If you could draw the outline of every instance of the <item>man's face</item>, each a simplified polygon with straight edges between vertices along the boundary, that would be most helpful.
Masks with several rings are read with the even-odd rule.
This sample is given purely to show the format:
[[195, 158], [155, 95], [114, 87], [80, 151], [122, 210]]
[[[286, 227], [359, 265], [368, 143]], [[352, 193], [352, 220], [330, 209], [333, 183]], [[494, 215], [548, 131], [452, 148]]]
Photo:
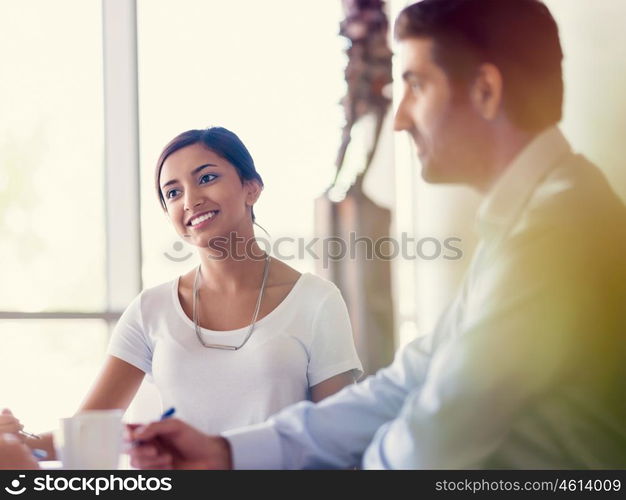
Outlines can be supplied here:
[[480, 184], [488, 155], [488, 134], [487, 125], [478, 112], [474, 110], [469, 101], [469, 90], [453, 88], [445, 72], [433, 59], [433, 40], [428, 38], [409, 38], [401, 42], [402, 70], [404, 85], [403, 96], [396, 113], [394, 126], [397, 131], [405, 130], [411, 135], [416, 145], [418, 156], [422, 165], [422, 176], [427, 182], [438, 183], [463, 183], [476, 185]]

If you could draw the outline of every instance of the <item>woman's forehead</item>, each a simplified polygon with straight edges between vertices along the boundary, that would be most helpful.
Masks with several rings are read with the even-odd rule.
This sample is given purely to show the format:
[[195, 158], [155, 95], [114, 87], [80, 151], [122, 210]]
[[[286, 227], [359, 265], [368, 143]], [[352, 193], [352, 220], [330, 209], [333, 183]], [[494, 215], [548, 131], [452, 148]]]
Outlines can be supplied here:
[[163, 164], [161, 171], [161, 182], [167, 182], [164, 176], [168, 176], [182, 175], [186, 173], [191, 173], [199, 167], [205, 165], [226, 171], [234, 168], [228, 161], [199, 142], [180, 149], [169, 155]]
[[205, 163], [213, 163], [217, 165], [221, 165], [227, 163], [225, 159], [201, 143], [196, 143], [182, 148], [169, 155], [165, 161], [163, 166], [185, 167], [194, 168], [198, 162]]

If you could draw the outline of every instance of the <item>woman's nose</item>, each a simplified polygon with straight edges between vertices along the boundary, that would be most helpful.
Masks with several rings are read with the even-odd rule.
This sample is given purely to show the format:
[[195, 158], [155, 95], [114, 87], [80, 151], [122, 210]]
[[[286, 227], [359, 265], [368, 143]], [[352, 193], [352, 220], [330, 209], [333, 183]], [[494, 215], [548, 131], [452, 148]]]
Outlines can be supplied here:
[[191, 192], [187, 192], [185, 200], [185, 207], [184, 205], [185, 210], [192, 210], [199, 206], [203, 204], [204, 200], [202, 196], [199, 194]]

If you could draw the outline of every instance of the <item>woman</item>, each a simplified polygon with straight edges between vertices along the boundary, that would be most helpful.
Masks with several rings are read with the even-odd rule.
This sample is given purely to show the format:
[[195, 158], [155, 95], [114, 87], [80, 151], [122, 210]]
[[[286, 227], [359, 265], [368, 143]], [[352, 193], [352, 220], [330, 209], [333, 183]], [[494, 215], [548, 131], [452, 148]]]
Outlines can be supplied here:
[[32, 469], [37, 469], [38, 465], [29, 448], [18, 440], [13, 433], [0, 433], [0, 470], [9, 469], [17, 470]]
[[[301, 274], [284, 263], [265, 254], [253, 237], [254, 205], [261, 194], [263, 182], [247, 149], [235, 134], [223, 128], [214, 127], [204, 130], [190, 130], [174, 138], [163, 150], [156, 167], [156, 188], [161, 205], [178, 234], [197, 248], [201, 265], [177, 279], [143, 291], [126, 309], [112, 335], [105, 365], [80, 410], [128, 407], [145, 375], [150, 374], [159, 390], [164, 408], [176, 407], [176, 416], [205, 432], [218, 433], [230, 428], [261, 422], [282, 408], [303, 399], [318, 401], [352, 383], [362, 372], [355, 350], [347, 311], [339, 290], [331, 283], [310, 274]], [[52, 453], [51, 437], [45, 434], [44, 439], [28, 443]]]

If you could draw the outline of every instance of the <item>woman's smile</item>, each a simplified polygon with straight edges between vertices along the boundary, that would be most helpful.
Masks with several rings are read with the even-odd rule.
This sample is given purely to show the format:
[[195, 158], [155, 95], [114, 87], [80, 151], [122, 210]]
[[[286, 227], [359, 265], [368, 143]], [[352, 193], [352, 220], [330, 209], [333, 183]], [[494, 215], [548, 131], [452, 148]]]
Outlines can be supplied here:
[[186, 224], [186, 226], [194, 230], [198, 230], [203, 228], [209, 225], [219, 213], [219, 210], [211, 210], [213, 211], [208, 211], [192, 216]]

